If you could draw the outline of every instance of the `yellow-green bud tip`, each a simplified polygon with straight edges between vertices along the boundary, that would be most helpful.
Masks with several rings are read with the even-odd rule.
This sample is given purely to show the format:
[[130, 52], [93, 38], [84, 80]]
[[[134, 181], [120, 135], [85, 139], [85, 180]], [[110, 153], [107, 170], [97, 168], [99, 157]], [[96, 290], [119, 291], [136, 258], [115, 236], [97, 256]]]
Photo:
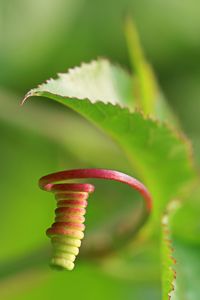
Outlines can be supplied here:
[[50, 265], [53, 269], [60, 270], [73, 270], [74, 266], [74, 263], [66, 259], [58, 257], [53, 257], [51, 260]]

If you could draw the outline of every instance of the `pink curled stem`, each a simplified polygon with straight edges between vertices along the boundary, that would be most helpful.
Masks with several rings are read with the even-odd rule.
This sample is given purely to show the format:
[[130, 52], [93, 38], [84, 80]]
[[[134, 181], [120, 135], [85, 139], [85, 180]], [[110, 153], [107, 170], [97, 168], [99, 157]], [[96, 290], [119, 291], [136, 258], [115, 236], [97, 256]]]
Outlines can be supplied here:
[[142, 183], [138, 180], [135, 178], [121, 172], [113, 170], [101, 169], [76, 169], [72, 170], [68, 170], [55, 173], [42, 177], [39, 181], [39, 185], [43, 190], [50, 191], [55, 188], [55, 183], [73, 179], [82, 179], [86, 178], [103, 179], [112, 180], [124, 183], [128, 185], [139, 192], [145, 201], [146, 209], [148, 213], [150, 213], [152, 209], [152, 198], [150, 193], [143, 183]]
[[118, 171], [103, 169], [77, 169], [73, 170], [68, 170], [55, 173], [42, 177], [39, 181], [39, 185], [41, 189], [54, 193], [57, 203], [57, 207], [55, 211], [55, 220], [51, 227], [47, 229], [46, 233], [51, 239], [53, 250], [53, 256], [51, 260], [51, 266], [55, 268], [73, 270], [75, 258], [78, 253], [81, 242], [84, 236], [84, 231], [85, 227], [84, 223], [88, 197], [90, 193], [94, 192], [94, 185], [86, 183], [66, 183], [66, 181], [76, 179], [84, 179], [88, 178], [93, 179], [103, 179], [117, 181], [128, 185], [140, 193], [144, 200], [145, 206], [142, 214], [135, 226], [135, 221], [132, 214], [123, 219], [118, 223], [113, 223], [110, 229], [106, 226], [106, 230], [99, 232], [101, 233], [95, 232], [95, 235], [89, 235], [89, 239], [86, 239], [86, 251], [81, 251], [86, 253], [85, 256], [89, 255], [91, 257], [92, 255], [99, 256], [108, 253], [123, 244], [132, 237], [135, 231], [139, 229], [150, 213], [152, 208], [152, 199], [150, 194], [146, 187], [141, 182], [134, 178]]

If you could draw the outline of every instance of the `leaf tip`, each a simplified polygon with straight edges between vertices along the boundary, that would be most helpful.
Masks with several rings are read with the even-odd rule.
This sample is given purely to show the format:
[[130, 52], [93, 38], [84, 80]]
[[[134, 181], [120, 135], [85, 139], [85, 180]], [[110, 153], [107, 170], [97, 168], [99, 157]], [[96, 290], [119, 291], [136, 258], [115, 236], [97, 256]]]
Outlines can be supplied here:
[[27, 92], [23, 99], [21, 100], [20, 105], [21, 106], [22, 106], [26, 103], [24, 102], [27, 102], [28, 98], [32, 97], [33, 96], [39, 96], [39, 91], [38, 93], [37, 89], [31, 89], [31, 90]]
[[22, 100], [21, 99], [20, 106], [23, 106], [27, 100], [27, 99], [33, 95], [33, 91], [31, 89], [29, 92], [28, 91]]

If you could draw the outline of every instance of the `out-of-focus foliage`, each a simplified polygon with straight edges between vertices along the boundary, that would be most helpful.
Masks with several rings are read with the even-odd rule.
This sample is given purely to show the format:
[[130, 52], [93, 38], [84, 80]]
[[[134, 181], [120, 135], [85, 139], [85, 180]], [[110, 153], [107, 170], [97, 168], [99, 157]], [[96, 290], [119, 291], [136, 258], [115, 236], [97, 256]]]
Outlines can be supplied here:
[[[0, 223], [2, 228], [0, 258], [0, 294], [2, 299], [52, 299], [66, 297], [95, 299], [126, 299], [161, 299], [160, 289], [159, 248], [156, 241], [144, 242], [142, 234], [128, 246], [102, 261], [78, 261], [76, 269], [70, 273], [54, 273], [46, 267], [48, 252], [48, 242], [44, 235], [44, 230], [52, 223], [54, 203], [51, 196], [38, 190], [37, 181], [39, 177], [48, 173], [63, 169], [81, 167], [106, 167], [136, 173], [118, 147], [108, 138], [77, 115], [48, 101], [33, 101], [21, 109], [18, 104], [24, 93], [34, 86], [59, 72], [66, 72], [67, 68], [89, 61], [99, 56], [104, 56], [125, 66], [130, 67], [124, 32], [124, 17], [128, 12], [134, 19], [148, 59], [152, 63], [166, 96], [189, 137], [193, 140], [196, 159], [199, 163], [199, 116], [200, 42], [199, 38], [200, 20], [200, 3], [194, 0], [185, 2], [156, 0], [148, 1], [121, 0], [117, 1], [66, 0], [50, 1], [0, 0], [0, 63], [1, 67], [0, 84], [0, 125], [1, 145], [0, 149], [1, 173], [1, 198]], [[200, 207], [198, 191], [194, 190], [193, 194], [177, 212], [173, 220], [173, 245], [176, 249], [174, 255], [180, 261], [177, 265], [176, 299], [198, 300], [199, 292], [198, 279], [200, 272], [199, 265], [198, 212]], [[115, 214], [122, 211], [122, 195], [127, 194], [125, 209], [129, 208], [129, 197], [135, 196], [117, 187], [114, 193], [112, 187], [102, 184], [89, 205], [88, 218], [88, 230], [98, 226], [107, 219], [106, 212], [112, 213], [115, 198], [117, 202]], [[108, 201], [106, 195], [110, 196], [114, 201]], [[136, 211], [138, 201], [133, 201]], [[99, 216], [98, 221], [94, 216]]]

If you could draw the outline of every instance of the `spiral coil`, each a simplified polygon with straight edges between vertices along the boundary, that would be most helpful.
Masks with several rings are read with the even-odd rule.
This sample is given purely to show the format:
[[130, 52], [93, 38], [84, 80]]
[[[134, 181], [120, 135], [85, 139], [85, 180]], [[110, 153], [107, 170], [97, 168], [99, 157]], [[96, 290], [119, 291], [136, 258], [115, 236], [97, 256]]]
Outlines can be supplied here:
[[125, 183], [138, 190], [145, 200], [147, 216], [151, 209], [151, 197], [148, 191], [143, 184], [134, 178], [120, 172], [116, 171], [101, 169], [78, 169], [76, 170], [69, 170], [55, 173], [42, 177], [39, 182], [40, 186], [44, 191], [54, 192], [57, 203], [57, 207], [55, 210], [55, 221], [52, 225], [46, 232], [47, 236], [51, 238], [53, 253], [50, 264], [53, 268], [72, 270], [74, 267], [74, 261], [79, 252], [79, 248], [81, 245], [81, 241], [84, 236], [85, 225], [84, 224], [88, 195], [93, 192], [95, 188], [92, 184], [82, 183], [55, 183], [57, 182], [61, 182], [72, 179], [95, 178], [114, 180]]
[[94, 186], [89, 184], [54, 184], [51, 189], [55, 196], [57, 203], [57, 207], [55, 210], [55, 221], [52, 225], [51, 228], [47, 229], [46, 233], [51, 239], [52, 244], [53, 248], [53, 256], [51, 260], [51, 265], [56, 268], [62, 268], [70, 270], [74, 269], [74, 261], [76, 257], [79, 252], [79, 248], [81, 244], [81, 240], [84, 236], [83, 232], [85, 228], [84, 224], [85, 218], [84, 216], [86, 212], [85, 208], [87, 207], [87, 201], [89, 194], [94, 191]]

